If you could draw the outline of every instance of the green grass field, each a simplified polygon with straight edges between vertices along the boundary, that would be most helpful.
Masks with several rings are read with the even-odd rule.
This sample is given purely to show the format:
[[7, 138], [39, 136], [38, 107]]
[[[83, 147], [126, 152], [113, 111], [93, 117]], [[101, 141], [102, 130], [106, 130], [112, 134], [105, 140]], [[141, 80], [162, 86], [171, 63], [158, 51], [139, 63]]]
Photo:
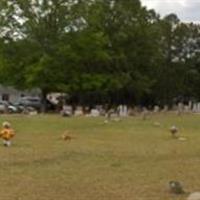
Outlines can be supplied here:
[[[182, 182], [186, 191], [192, 192], [200, 190], [200, 115], [187, 115], [179, 117], [174, 114], [160, 114], [151, 117], [147, 120], [142, 120], [141, 117], [135, 117], [124, 119], [120, 122], [111, 122], [107, 124], [103, 124], [104, 118], [88, 118], [84, 117], [76, 118], [64, 118], [54, 115], [42, 116], [1, 116], [0, 121], [9, 120], [12, 124], [17, 133], [13, 141], [13, 146], [9, 148], [0, 146], [0, 178], [1, 182], [0, 191], [0, 199], [5, 200], [176, 200], [181, 200], [186, 199], [186, 196], [179, 196], [173, 195], [168, 192], [168, 182], [171, 180], [177, 180]], [[168, 129], [173, 124], [179, 127], [181, 136], [186, 137], [187, 141], [181, 141], [171, 138]], [[75, 138], [71, 142], [67, 142], [60, 139], [62, 134], [65, 130], [69, 130]], [[156, 127], [153, 122], [159, 122], [162, 126]]]

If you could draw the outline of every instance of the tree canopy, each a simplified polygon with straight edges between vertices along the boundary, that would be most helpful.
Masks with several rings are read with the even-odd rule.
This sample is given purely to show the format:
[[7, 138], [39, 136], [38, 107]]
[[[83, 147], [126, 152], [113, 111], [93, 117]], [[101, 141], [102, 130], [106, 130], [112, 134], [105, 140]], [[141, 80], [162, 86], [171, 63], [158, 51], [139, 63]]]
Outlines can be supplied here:
[[174, 100], [194, 98], [198, 100], [200, 96], [198, 88], [200, 81], [200, 25], [181, 22], [175, 14], [170, 14], [162, 18], [154, 11], [142, 6], [139, 0], [24, 0], [1, 0], [0, 5], [0, 79], [2, 85], [11, 85], [17, 88], [41, 88], [44, 99], [49, 92], [67, 92], [74, 103], [88, 105], [111, 103], [116, 105], [121, 103], [149, 105], [154, 104], [171, 104]]

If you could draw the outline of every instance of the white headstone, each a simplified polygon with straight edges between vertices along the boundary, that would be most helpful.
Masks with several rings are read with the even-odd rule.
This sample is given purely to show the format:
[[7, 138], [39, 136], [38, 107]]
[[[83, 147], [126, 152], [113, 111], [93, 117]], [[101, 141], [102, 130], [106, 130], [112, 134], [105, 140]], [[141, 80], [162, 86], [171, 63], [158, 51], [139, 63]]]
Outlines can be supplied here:
[[119, 115], [120, 116], [124, 115], [123, 114], [123, 106], [121, 105], [119, 105], [117, 111], [118, 109]]
[[192, 108], [192, 101], [189, 101], [188, 106], [191, 112]]
[[127, 117], [128, 115], [128, 109], [126, 105], [120, 105], [118, 108], [119, 112], [119, 116], [122, 117]]
[[143, 108], [143, 110], [141, 114], [142, 114], [142, 119], [145, 120], [146, 120], [149, 114], [149, 111], [145, 108]]
[[185, 113], [189, 113], [190, 111], [189, 106], [187, 105], [184, 106], [184, 111]]
[[95, 117], [101, 116], [100, 115], [100, 114], [99, 110], [95, 109], [92, 109], [90, 113], [90, 116]]
[[197, 111], [198, 113], [197, 108], [197, 104], [195, 102], [193, 105], [192, 111], [196, 113]]
[[168, 105], [165, 105], [163, 109], [163, 112], [167, 112], [169, 109]]
[[68, 105], [64, 105], [62, 110], [61, 113], [61, 114], [71, 116], [73, 112], [73, 110], [72, 106]]
[[183, 113], [184, 109], [184, 104], [180, 102], [179, 101], [178, 106], [177, 114], [180, 115]]
[[83, 108], [79, 106], [80, 107], [77, 107], [74, 113], [75, 116], [82, 116], [83, 114]]
[[127, 117], [128, 113], [128, 109], [127, 105], [124, 105], [123, 108], [123, 116], [126, 117]]
[[159, 106], [155, 105], [157, 106], [154, 106], [154, 113], [160, 112], [158, 111], [160, 110]]
[[183, 111], [184, 105], [183, 103], [179, 102], [178, 105], [178, 110]]

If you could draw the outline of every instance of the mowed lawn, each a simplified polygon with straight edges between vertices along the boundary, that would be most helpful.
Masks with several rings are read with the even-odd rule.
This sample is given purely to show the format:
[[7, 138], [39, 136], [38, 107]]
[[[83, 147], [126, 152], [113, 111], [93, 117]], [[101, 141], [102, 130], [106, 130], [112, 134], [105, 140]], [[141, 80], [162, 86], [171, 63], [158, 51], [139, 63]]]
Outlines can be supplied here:
[[[176, 200], [181, 200], [186, 199], [186, 195], [180, 196], [173, 195], [168, 192], [168, 182], [171, 180], [177, 180], [183, 183], [185, 190], [191, 192], [196, 191], [200, 191], [200, 115], [184, 115], [179, 117], [174, 114], [157, 114], [144, 121], [141, 117], [132, 117], [124, 119], [119, 122], [112, 122], [104, 124], [104, 118], [89, 118], [85, 117], [73, 118], [63, 118], [57, 115], [19, 116], [13, 115], [7, 116], [1, 115], [0, 121], [9, 120], [12, 124], [17, 133], [13, 141], [13, 147], [7, 148], [0, 145], [0, 199], [5, 200]], [[171, 138], [168, 130], [174, 123], [180, 130], [180, 135], [188, 139], [185, 141], [181, 141]], [[61, 136], [65, 130], [69, 130], [75, 138], [70, 142], [62, 141]], [[155, 126], [154, 122], [159, 122], [161, 126]]]

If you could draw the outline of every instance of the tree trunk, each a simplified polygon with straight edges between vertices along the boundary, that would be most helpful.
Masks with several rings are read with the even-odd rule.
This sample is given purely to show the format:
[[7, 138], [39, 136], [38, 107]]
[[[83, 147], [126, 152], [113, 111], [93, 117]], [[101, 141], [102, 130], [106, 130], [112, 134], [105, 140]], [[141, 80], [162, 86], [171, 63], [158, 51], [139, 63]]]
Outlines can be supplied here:
[[42, 89], [42, 90], [41, 94], [42, 92], [41, 97], [41, 111], [42, 113], [46, 113], [47, 109], [47, 98], [46, 100], [48, 92], [46, 90]]

